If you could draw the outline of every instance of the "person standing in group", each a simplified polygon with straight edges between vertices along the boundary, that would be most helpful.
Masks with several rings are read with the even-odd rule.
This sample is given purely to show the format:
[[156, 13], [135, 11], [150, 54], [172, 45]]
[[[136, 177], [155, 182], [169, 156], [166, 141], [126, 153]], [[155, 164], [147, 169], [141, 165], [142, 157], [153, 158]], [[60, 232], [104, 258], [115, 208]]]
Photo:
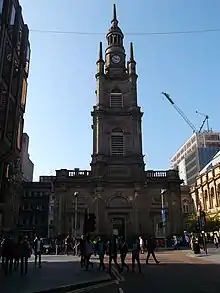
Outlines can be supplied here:
[[117, 239], [115, 235], [113, 235], [109, 242], [108, 252], [109, 254], [109, 272], [111, 273], [112, 260], [113, 260], [117, 268], [118, 272], [122, 271], [121, 270], [119, 265], [117, 261], [117, 254], [118, 250], [117, 243]]
[[155, 254], [154, 250], [155, 251], [157, 244], [156, 246], [156, 242], [155, 238], [154, 238], [151, 236], [150, 236], [147, 242], [147, 250], [148, 252], [146, 260], [146, 263], [147, 265], [151, 254], [153, 258], [156, 263], [159, 264], [159, 262], [156, 258]]
[[125, 263], [127, 262], [125, 262], [128, 251], [128, 245], [125, 239], [123, 238], [125, 237], [121, 237], [120, 248], [121, 265], [121, 272], [123, 272], [124, 266], [127, 270], [128, 273], [129, 270], [129, 266]]
[[91, 257], [94, 251], [93, 250], [93, 245], [91, 241], [89, 236], [87, 236], [85, 246], [85, 272], [86, 270], [87, 272], [90, 265], [93, 269], [93, 264], [90, 260]]
[[39, 236], [36, 236], [35, 240], [34, 241], [34, 246], [35, 262], [35, 268], [37, 265], [37, 259], [38, 261], [38, 265], [40, 269], [41, 267], [41, 256], [43, 248], [43, 244]]
[[213, 241], [216, 248], [217, 250], [218, 248], [219, 242], [217, 234], [215, 234], [214, 237]]
[[97, 243], [97, 255], [98, 253], [100, 263], [99, 264], [99, 272], [102, 268], [103, 272], [105, 269], [104, 259], [106, 247], [105, 248], [105, 244], [102, 238], [99, 237]]
[[132, 254], [132, 272], [135, 272], [135, 262], [137, 262], [139, 273], [142, 274], [141, 266], [140, 261], [140, 253], [141, 249], [140, 246], [140, 242], [139, 238], [136, 238], [136, 239], [133, 245]]
[[21, 276], [26, 275], [28, 270], [28, 258], [31, 256], [32, 250], [30, 243], [27, 236], [23, 237], [25, 238], [21, 237], [20, 236], [19, 243], [19, 250], [21, 263], [20, 266], [21, 272]]
[[141, 236], [139, 237], [140, 249], [141, 253], [144, 254], [144, 242], [142, 237]]
[[12, 273], [13, 266], [14, 250], [15, 243], [14, 242], [10, 236], [7, 236], [4, 240], [3, 244], [2, 245], [2, 257], [4, 260], [3, 265], [5, 276], [6, 276]]
[[82, 269], [85, 265], [86, 251], [85, 252], [86, 248], [86, 243], [85, 236], [83, 235], [81, 235], [79, 246], [80, 254], [81, 262], [80, 260], [81, 266]]

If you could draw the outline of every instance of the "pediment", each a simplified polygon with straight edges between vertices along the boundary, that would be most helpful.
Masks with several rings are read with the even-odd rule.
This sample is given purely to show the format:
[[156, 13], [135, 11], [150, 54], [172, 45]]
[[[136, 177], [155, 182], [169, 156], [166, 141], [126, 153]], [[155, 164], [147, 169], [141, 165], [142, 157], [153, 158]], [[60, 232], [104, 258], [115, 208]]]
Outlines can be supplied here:
[[115, 196], [113, 197], [108, 201], [107, 206], [112, 207], [126, 206], [130, 206], [130, 203], [126, 197], [120, 196]]

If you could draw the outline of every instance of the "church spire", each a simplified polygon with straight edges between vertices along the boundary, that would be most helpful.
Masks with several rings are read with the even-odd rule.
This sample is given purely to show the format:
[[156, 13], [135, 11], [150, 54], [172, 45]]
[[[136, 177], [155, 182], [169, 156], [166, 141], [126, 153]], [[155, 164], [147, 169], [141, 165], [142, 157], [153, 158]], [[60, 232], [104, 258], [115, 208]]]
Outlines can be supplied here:
[[118, 25], [117, 15], [116, 10], [116, 4], [113, 4], [113, 14], [112, 25], [113, 27], [117, 27]]
[[99, 47], [99, 58], [96, 63], [97, 65], [97, 70], [96, 77], [98, 77], [100, 75], [104, 74], [104, 64], [103, 55], [102, 46], [102, 42], [100, 42]]
[[136, 63], [134, 59], [134, 55], [133, 44], [131, 41], [130, 46], [130, 59], [127, 64], [128, 72], [129, 75], [136, 75]]

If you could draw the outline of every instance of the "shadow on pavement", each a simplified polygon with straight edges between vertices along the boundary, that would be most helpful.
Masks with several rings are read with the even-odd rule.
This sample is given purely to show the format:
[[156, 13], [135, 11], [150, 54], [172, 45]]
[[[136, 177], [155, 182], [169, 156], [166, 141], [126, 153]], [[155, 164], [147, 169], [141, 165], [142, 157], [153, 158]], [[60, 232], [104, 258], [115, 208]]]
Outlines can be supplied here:
[[79, 288], [90, 285], [99, 284], [103, 282], [108, 282], [112, 279], [107, 273], [103, 272], [99, 272], [96, 263], [94, 263], [94, 268], [88, 271], [84, 271], [80, 266], [80, 262], [75, 260], [55, 261], [51, 261], [47, 260], [42, 262], [42, 268], [35, 268], [34, 263], [30, 261], [27, 275], [23, 276], [20, 275], [20, 271], [14, 272], [9, 276], [5, 277], [5, 276], [0, 277], [0, 292], [15, 293], [28, 293], [43, 292], [47, 293], [52, 292], [57, 293], [70, 291]]
[[220, 270], [220, 265], [211, 263], [204, 263], [200, 261], [202, 263], [190, 263], [182, 262], [179, 259], [179, 263], [175, 262], [155, 264], [153, 263], [146, 264], [142, 264], [143, 276], [136, 273], [129, 272], [124, 274], [125, 282], [121, 285], [125, 293], [138, 292], [145, 292], [149, 293], [154, 292], [161, 293], [173, 291], [177, 291], [179, 293], [200, 293], [204, 292], [215, 293], [220, 293], [220, 280], [219, 276]]

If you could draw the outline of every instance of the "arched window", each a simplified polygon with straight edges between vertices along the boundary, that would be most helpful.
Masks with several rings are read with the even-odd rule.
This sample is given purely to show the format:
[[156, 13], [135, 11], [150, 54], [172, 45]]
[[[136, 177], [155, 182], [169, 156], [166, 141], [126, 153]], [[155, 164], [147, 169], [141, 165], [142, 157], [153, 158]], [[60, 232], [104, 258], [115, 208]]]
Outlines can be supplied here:
[[124, 154], [124, 135], [122, 129], [118, 128], [116, 128], [112, 130], [111, 137], [111, 155], [118, 156], [123, 156]]
[[210, 208], [211, 210], [214, 206], [214, 203], [213, 205], [214, 201], [214, 189], [215, 188], [211, 187], [210, 192]]
[[119, 109], [121, 109], [123, 106], [123, 97], [121, 92], [117, 90], [113, 90], [110, 95], [110, 108]]
[[182, 209], [183, 207], [183, 211], [185, 214], [189, 214], [190, 212], [189, 202], [186, 200], [183, 201], [183, 205]]
[[204, 201], [204, 210], [207, 211], [207, 207], [208, 195], [207, 190], [205, 190]]

